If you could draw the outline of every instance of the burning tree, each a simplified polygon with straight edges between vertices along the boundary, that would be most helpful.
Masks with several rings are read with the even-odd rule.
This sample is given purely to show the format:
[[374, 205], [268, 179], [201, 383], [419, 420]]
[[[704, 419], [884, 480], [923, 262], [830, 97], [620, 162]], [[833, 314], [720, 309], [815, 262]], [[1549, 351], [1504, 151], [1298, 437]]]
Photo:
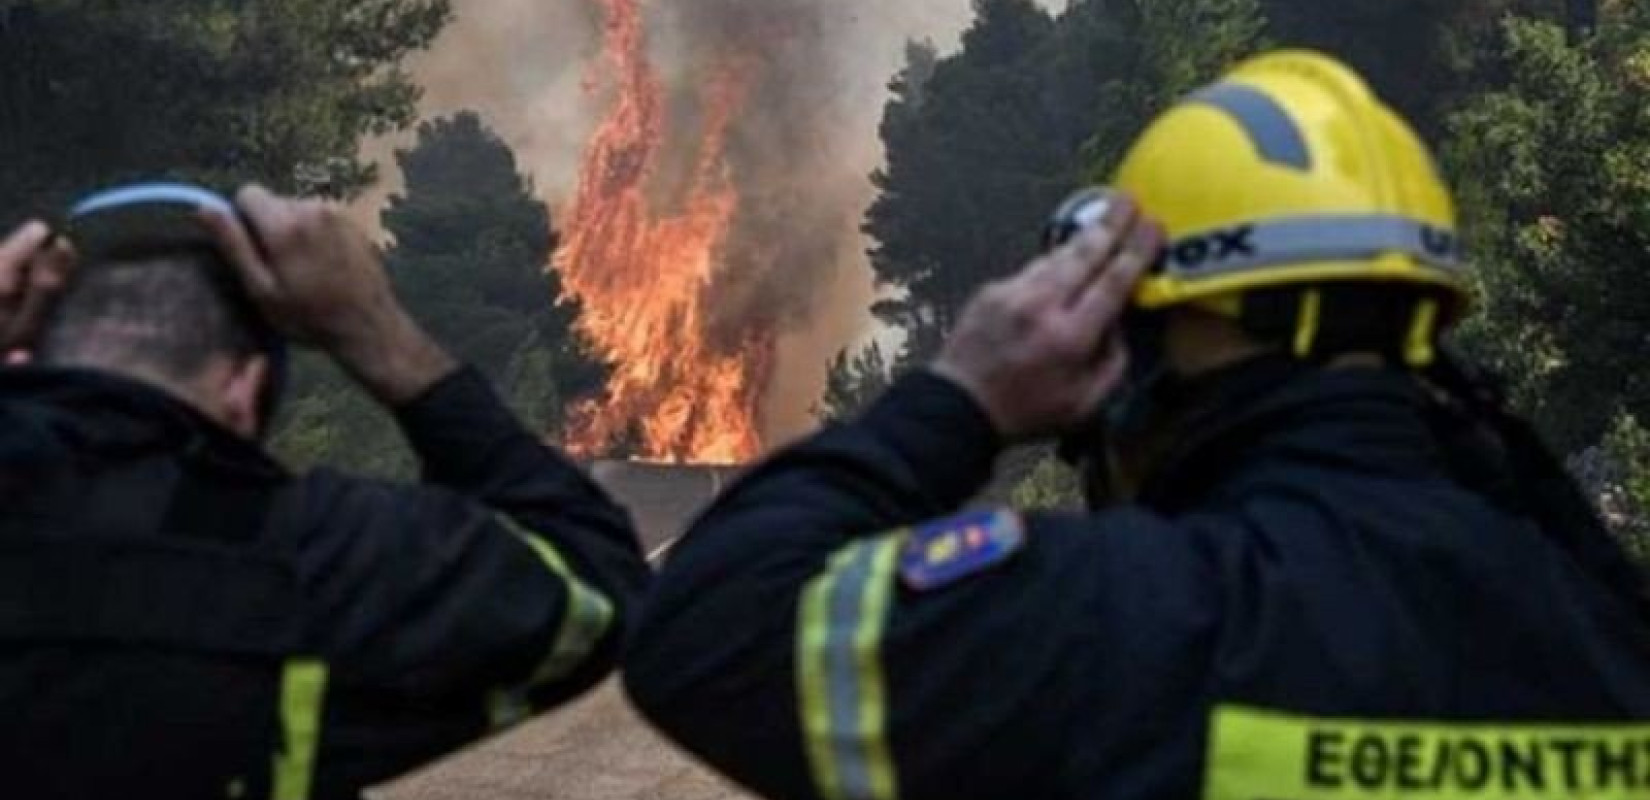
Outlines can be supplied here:
[[642, 12], [637, 0], [602, 0], [608, 14], [604, 59], [613, 76], [614, 103], [594, 136], [569, 214], [570, 235], [558, 263], [568, 276], [568, 287], [592, 308], [583, 330], [618, 364], [606, 398], [577, 405], [569, 438], [570, 449], [587, 454], [605, 451], [636, 425], [641, 457], [732, 462], [754, 455], [761, 447], [755, 412], [774, 345], [773, 331], [754, 331], [731, 347], [718, 347], [703, 334], [708, 326], [707, 291], [727, 242], [740, 200], [730, 178], [725, 151], [729, 123], [748, 90], [748, 68], [734, 61], [720, 66], [698, 98], [707, 112], [691, 172], [673, 210], [657, 212], [649, 192], [666, 154], [666, 99], [663, 85], [647, 55]]
[[[858, 248], [849, 215], [864, 177], [850, 187], [840, 180], [841, 144], [829, 135], [842, 127], [828, 77], [853, 53], [842, 48], [844, 18], [816, 0], [706, 0], [645, 10], [641, 0], [592, 0], [604, 14], [603, 51], [590, 70], [589, 90], [606, 108], [589, 144], [574, 196], [562, 214], [567, 236], [557, 261], [571, 291], [588, 309], [581, 328], [616, 367], [605, 397], [575, 407], [567, 445], [581, 455], [625, 454], [652, 460], [726, 463], [750, 460], [763, 449], [762, 410], [781, 332], [805, 319], [817, 291], [845, 256]], [[649, 43], [649, 29], [669, 31], [671, 59], [658, 58]]]

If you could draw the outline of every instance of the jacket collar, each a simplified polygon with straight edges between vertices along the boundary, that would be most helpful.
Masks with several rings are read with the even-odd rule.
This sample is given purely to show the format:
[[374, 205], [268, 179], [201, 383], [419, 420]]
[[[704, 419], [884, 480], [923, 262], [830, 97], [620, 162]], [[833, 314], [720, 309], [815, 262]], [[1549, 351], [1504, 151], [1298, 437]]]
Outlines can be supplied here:
[[99, 370], [34, 366], [0, 369], [0, 409], [6, 409], [7, 416], [22, 414], [36, 433], [51, 436], [77, 449], [110, 455], [171, 452], [194, 459], [203, 459], [223, 467], [273, 478], [285, 477], [286, 471], [257, 444], [221, 427], [187, 403], [150, 384]]
[[1432, 474], [1475, 492], [1510, 513], [1539, 523], [1547, 537], [1632, 604], [1641, 618], [1650, 619], [1650, 606], [1643, 578], [1592, 515], [1584, 498], [1571, 505], [1561, 494], [1526, 485], [1542, 477], [1514, 469], [1505, 442], [1485, 449], [1472, 420], [1439, 415], [1421, 383], [1408, 373], [1381, 369], [1324, 370], [1277, 360], [1244, 365], [1195, 388], [1196, 405], [1181, 415], [1181, 431], [1198, 431], [1165, 459], [1142, 493], [1141, 503], [1163, 513], [1176, 513], [1239, 496], [1258, 482], [1271, 480], [1274, 466], [1298, 466], [1370, 475], [1419, 477]]
[[1282, 359], [1269, 359], [1242, 366], [1171, 390], [1181, 397], [1178, 430], [1184, 432], [1162, 460], [1140, 496], [1145, 505], [1169, 512], [1195, 507], [1215, 495], [1238, 489], [1264, 464], [1287, 463], [1376, 475], [1446, 474], [1446, 465], [1428, 423], [1423, 389], [1411, 375], [1396, 370], [1368, 368], [1329, 370]]

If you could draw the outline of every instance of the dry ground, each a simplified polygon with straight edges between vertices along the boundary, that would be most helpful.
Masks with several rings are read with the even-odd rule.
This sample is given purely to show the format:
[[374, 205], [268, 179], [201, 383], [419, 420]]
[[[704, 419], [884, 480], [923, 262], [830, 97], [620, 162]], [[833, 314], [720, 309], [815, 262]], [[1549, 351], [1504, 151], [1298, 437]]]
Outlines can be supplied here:
[[581, 702], [374, 793], [373, 800], [698, 800], [734, 800], [747, 797], [704, 770], [651, 732], [629, 709], [616, 684], [610, 683]]

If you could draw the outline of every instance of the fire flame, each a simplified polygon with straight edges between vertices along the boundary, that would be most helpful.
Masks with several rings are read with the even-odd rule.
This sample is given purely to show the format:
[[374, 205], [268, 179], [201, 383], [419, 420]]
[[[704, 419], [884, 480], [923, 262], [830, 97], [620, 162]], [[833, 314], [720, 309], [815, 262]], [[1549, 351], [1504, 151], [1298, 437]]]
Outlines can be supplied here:
[[691, 173], [675, 196], [659, 199], [657, 181], [669, 136], [678, 139], [686, 132], [670, 130], [664, 85], [649, 58], [641, 0], [595, 0], [606, 14], [601, 69], [606, 81], [590, 81], [589, 90], [610, 92], [610, 106], [590, 140], [572, 203], [561, 215], [566, 237], [557, 262], [568, 291], [584, 303], [582, 330], [616, 369], [604, 396], [573, 407], [566, 447], [577, 456], [600, 456], [623, 446], [643, 460], [704, 463], [735, 463], [751, 460], [762, 448], [758, 413], [776, 345], [771, 331], [758, 330], [711, 337], [711, 292], [742, 202], [726, 154], [728, 132], [748, 97], [754, 65], [735, 55], [723, 59], [700, 84], [698, 138]]

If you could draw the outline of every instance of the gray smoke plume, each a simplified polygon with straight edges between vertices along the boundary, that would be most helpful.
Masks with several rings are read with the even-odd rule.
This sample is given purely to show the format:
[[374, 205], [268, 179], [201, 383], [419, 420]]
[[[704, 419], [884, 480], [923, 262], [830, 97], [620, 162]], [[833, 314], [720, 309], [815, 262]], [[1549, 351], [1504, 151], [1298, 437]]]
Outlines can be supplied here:
[[774, 326], [782, 336], [765, 417], [770, 443], [809, 429], [808, 408], [818, 399], [828, 358], [866, 332], [872, 289], [859, 223], [874, 193], [867, 177], [882, 159], [877, 130], [889, 80], [900, 67], [906, 41], [914, 37], [950, 41], [970, 16], [969, 0], [676, 0], [656, 6], [658, 47], [671, 62], [672, 93], [685, 98], [711, 73], [735, 59], [751, 70], [754, 82], [745, 108], [731, 132], [729, 157], [744, 202], [714, 294], [714, 335], [736, 342], [749, 325]]

